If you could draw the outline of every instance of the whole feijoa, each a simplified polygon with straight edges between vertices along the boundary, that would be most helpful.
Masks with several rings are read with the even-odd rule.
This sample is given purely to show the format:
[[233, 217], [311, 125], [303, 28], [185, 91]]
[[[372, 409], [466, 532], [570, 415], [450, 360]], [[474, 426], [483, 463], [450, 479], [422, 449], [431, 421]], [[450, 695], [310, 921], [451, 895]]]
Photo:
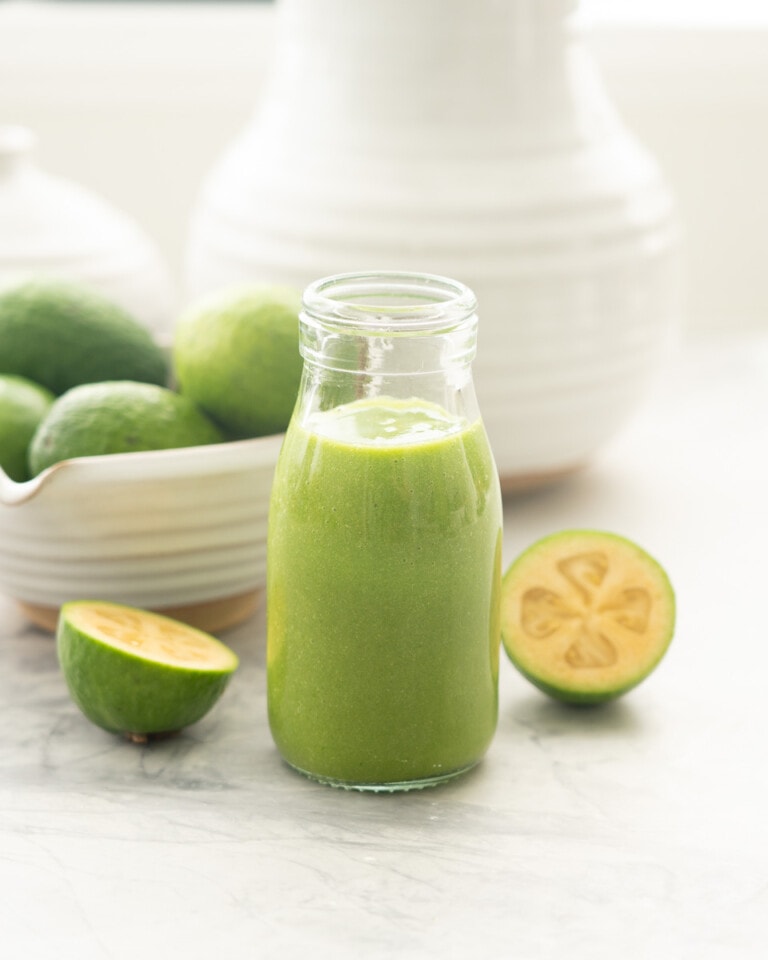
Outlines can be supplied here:
[[231, 436], [243, 438], [279, 433], [286, 429], [296, 402], [302, 371], [302, 361], [299, 350], [299, 315], [301, 300], [299, 292], [287, 287], [261, 284], [227, 289], [193, 306], [179, 319], [174, 333], [173, 366], [179, 389], [212, 416]]
[[44, 386], [57, 395], [79, 384], [107, 380], [131, 380], [165, 385], [168, 379], [168, 363], [166, 355], [147, 329], [115, 303], [92, 291], [71, 283], [52, 279], [39, 279], [25, 282], [0, 292], [0, 373], [20, 375]]
[[29, 448], [29, 467], [33, 475], [60, 461], [79, 457], [198, 446], [222, 442], [226, 439], [218, 426], [188, 398], [157, 385], [127, 381], [81, 384], [57, 398], [35, 432]]
[[17, 482], [22, 482], [29, 479], [28, 448], [41, 420], [45, 417], [54, 401], [54, 395], [45, 388], [22, 377], [0, 374], [0, 466], [9, 478]]

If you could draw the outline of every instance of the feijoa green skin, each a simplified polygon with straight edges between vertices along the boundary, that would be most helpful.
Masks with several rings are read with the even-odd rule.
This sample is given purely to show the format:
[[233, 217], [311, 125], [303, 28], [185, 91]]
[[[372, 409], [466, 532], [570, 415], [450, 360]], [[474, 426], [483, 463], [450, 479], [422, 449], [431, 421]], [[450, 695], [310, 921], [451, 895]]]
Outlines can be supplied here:
[[24, 378], [13, 375], [0, 374], [0, 467], [10, 479], [20, 483], [30, 478], [27, 456], [30, 443], [42, 419], [47, 415], [54, 400], [54, 395], [45, 388]]
[[176, 323], [173, 350], [173, 365], [180, 392], [191, 398], [234, 438], [257, 437], [281, 432], [286, 429], [296, 402], [303, 366], [299, 348], [299, 329], [300, 293], [292, 288], [263, 284], [252, 284], [221, 291], [188, 309]]
[[197, 446], [224, 442], [227, 438], [217, 425], [188, 398], [158, 385], [128, 381], [81, 384], [58, 397], [39, 424], [29, 445], [28, 455], [30, 474], [36, 475], [55, 463], [79, 457]]
[[9, 288], [0, 293], [0, 372], [26, 377], [58, 395], [79, 384], [107, 380], [131, 380], [165, 385], [169, 376], [168, 362], [165, 353], [146, 328], [120, 307], [104, 297], [78, 285], [54, 279], [35, 279]]
[[97, 601], [79, 601], [66, 604], [61, 609], [57, 631], [57, 650], [60, 665], [72, 699], [88, 719], [106, 731], [124, 734], [135, 743], [176, 732], [200, 720], [220, 698], [238, 664], [238, 658], [230, 649], [208, 634], [161, 615], [123, 605]]
[[662, 660], [674, 635], [676, 608], [674, 591], [668, 577], [658, 562], [637, 544], [617, 534], [591, 530], [567, 530], [545, 537], [530, 546], [509, 567], [502, 582], [502, 641], [508, 657], [518, 670], [542, 691], [559, 700], [575, 704], [597, 704], [619, 697], [642, 682]]

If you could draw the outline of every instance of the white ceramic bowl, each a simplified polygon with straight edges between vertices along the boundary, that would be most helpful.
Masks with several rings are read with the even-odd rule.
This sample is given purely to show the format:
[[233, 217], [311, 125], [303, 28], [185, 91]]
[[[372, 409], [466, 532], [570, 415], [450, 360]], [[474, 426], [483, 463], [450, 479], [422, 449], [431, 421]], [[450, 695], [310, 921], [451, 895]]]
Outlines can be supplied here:
[[53, 629], [61, 603], [71, 599], [104, 599], [167, 612], [210, 631], [222, 629], [248, 618], [257, 606], [265, 584], [267, 511], [274, 467], [284, 435], [198, 447], [81, 458], [58, 463], [24, 484], [13, 483], [0, 469], [0, 590], [19, 602], [34, 622]]

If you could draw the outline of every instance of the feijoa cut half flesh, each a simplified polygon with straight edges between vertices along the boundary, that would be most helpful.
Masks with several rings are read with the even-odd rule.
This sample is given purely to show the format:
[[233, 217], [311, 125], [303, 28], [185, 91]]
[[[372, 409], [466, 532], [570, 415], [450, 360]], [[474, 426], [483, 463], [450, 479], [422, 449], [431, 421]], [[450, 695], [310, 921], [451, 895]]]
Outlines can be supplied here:
[[218, 700], [238, 666], [238, 659], [234, 652], [209, 634], [160, 614], [119, 604], [101, 601], [75, 601], [62, 605], [57, 628], [57, 649], [60, 665], [72, 698], [88, 719], [105, 730], [123, 734], [138, 743], [176, 732], [200, 720]]
[[526, 549], [510, 566], [504, 576], [502, 592], [502, 642], [509, 657], [518, 670], [543, 691], [562, 701], [586, 704], [608, 701], [632, 689], [651, 673], [663, 657], [671, 641], [675, 623], [675, 595], [669, 579], [660, 564], [638, 545], [616, 534], [591, 530], [567, 530], [545, 537]]

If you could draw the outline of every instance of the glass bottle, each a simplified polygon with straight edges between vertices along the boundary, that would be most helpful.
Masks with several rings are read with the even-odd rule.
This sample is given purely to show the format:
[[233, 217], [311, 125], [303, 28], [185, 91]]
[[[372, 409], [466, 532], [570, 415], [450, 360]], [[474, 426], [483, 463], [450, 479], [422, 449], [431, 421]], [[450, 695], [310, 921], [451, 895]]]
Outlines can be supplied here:
[[477, 327], [476, 298], [465, 285], [442, 277], [402, 273], [344, 274], [314, 282], [305, 292], [299, 328], [304, 369], [299, 398], [277, 464], [270, 506], [267, 560], [267, 658], [269, 721], [275, 742], [287, 763], [314, 779], [341, 787], [379, 791], [405, 790], [439, 783], [475, 766], [490, 744], [497, 721], [502, 512], [498, 476], [476, 402], [470, 364], [475, 353]]

